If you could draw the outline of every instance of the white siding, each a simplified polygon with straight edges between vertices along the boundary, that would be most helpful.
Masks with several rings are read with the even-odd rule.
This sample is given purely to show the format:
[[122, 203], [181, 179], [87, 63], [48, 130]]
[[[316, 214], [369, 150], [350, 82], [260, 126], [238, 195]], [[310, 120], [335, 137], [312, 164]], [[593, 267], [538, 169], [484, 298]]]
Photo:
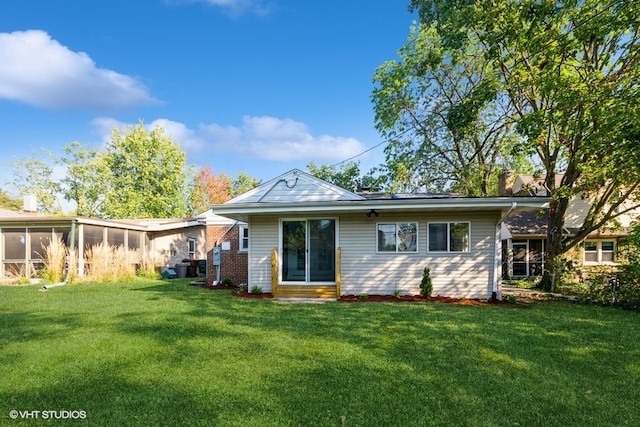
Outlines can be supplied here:
[[[385, 216], [384, 222], [418, 222], [418, 252], [409, 254], [397, 253], [376, 253], [376, 224], [380, 220], [364, 220], [358, 216], [342, 219], [340, 223], [340, 245], [342, 249], [342, 282], [341, 289], [343, 294], [357, 294], [364, 292], [371, 294], [391, 294], [397, 289], [404, 294], [419, 294], [424, 267], [430, 267], [433, 284], [433, 295], [474, 298], [491, 298], [494, 258], [494, 237], [497, 215], [442, 215], [422, 214], [417, 216], [411, 215]], [[436, 254], [427, 252], [427, 222], [469, 221], [471, 225], [471, 249], [469, 253], [458, 253]]]
[[[344, 216], [340, 218], [340, 245], [342, 249], [342, 273], [341, 294], [391, 294], [397, 289], [404, 294], [418, 294], [424, 268], [428, 266], [433, 283], [433, 295], [474, 298], [491, 298], [494, 263], [494, 237], [497, 215], [485, 214], [451, 214], [444, 217], [431, 214], [400, 214], [396, 215], [384, 214], [384, 219], [364, 218], [360, 215]], [[469, 221], [471, 230], [470, 253], [427, 253], [427, 222], [448, 222], [450, 221]], [[387, 222], [418, 222], [418, 252], [409, 254], [401, 253], [376, 253], [376, 223]]]
[[279, 221], [277, 216], [261, 217], [252, 217], [249, 224], [250, 229], [249, 266], [249, 281], [248, 286], [249, 290], [254, 286], [259, 286], [263, 292], [271, 292], [271, 253], [273, 249], [278, 247], [279, 225]]
[[[494, 245], [495, 225], [498, 220], [498, 214], [451, 213], [445, 216], [434, 214], [391, 214], [385, 213], [378, 217], [367, 218], [364, 214], [341, 215], [338, 221], [338, 244], [342, 249], [341, 294], [359, 294], [363, 292], [370, 294], [392, 294], [397, 288], [404, 294], [419, 294], [423, 268], [430, 267], [433, 284], [433, 295], [474, 298], [491, 298], [494, 269]], [[260, 286], [264, 292], [271, 292], [271, 250], [278, 247], [279, 225], [279, 216], [253, 217], [250, 221], [251, 234], [249, 272], [249, 287]], [[470, 253], [427, 253], [427, 222], [470, 222], [471, 236]], [[381, 222], [418, 222], [418, 253], [376, 253], [377, 237], [377, 225]]]

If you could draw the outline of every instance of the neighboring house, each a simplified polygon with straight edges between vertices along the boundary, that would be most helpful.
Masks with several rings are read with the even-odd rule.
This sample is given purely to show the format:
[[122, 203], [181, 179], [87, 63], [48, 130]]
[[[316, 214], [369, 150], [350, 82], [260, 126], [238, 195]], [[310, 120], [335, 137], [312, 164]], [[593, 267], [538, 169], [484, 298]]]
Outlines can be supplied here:
[[[230, 280], [232, 284], [236, 286], [247, 283], [249, 238], [249, 231], [247, 223], [212, 214], [210, 210], [198, 217], [206, 226], [206, 284], [211, 285], [225, 280]], [[219, 256], [214, 258], [214, 251], [219, 251]]]
[[[503, 278], [521, 278], [541, 276], [544, 270], [548, 219], [546, 212], [542, 210], [538, 212], [525, 212], [510, 216], [504, 221], [508, 232], [505, 236], [503, 247], [504, 260], [503, 271]], [[617, 249], [620, 238], [628, 235], [632, 224], [636, 219], [640, 212], [633, 212], [617, 218], [615, 227], [603, 228], [590, 234], [579, 247], [568, 254], [574, 265], [581, 270], [597, 266], [615, 266]], [[508, 171], [500, 179], [500, 195], [512, 197], [549, 196], [544, 186], [544, 178], [525, 174], [516, 176]], [[575, 233], [582, 225], [593, 200], [587, 195], [571, 198], [565, 219], [565, 228], [560, 232], [569, 236]], [[557, 185], [562, 180], [562, 174], [555, 177]]]
[[44, 249], [55, 237], [60, 237], [65, 244], [77, 250], [79, 276], [85, 273], [85, 252], [96, 244], [104, 243], [114, 246], [122, 246], [134, 251], [137, 255], [136, 264], [148, 263], [158, 267], [172, 267], [186, 259], [206, 259], [205, 225], [198, 219], [111, 220], [72, 216], [66, 217], [41, 215], [28, 209], [18, 212], [0, 209], [0, 253], [2, 261], [0, 265], [0, 278], [35, 277], [44, 266]]
[[256, 287], [277, 297], [317, 297], [332, 298], [348, 294], [392, 294], [397, 291], [403, 294], [418, 294], [424, 268], [429, 267], [433, 284], [433, 295], [474, 298], [500, 298], [501, 224], [504, 218], [521, 210], [542, 209], [548, 200], [540, 197], [517, 197], [469, 198], [446, 194], [408, 194], [354, 193], [323, 181], [299, 170], [292, 170], [223, 204], [212, 206], [212, 213], [248, 224], [248, 289]]

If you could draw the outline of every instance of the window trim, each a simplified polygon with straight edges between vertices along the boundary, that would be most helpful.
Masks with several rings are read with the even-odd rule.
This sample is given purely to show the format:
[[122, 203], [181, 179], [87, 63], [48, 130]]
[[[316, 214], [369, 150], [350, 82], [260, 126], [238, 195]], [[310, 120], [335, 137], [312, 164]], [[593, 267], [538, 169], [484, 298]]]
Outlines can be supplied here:
[[[617, 244], [616, 240], [589, 240], [584, 241], [582, 249], [582, 255], [583, 265], [589, 266], [602, 265], [613, 265], [617, 264], [616, 259], [616, 254]], [[586, 256], [588, 252], [596, 254], [596, 261], [587, 261]], [[604, 251], [602, 247], [604, 243], [611, 243], [613, 247], [611, 251]], [[610, 261], [603, 261], [603, 253], [610, 253], [612, 260]], [[587, 243], [591, 244], [595, 244], [595, 251], [587, 251], [586, 247]]]
[[[442, 254], [471, 254], [471, 238], [472, 234], [471, 225], [471, 221], [427, 221], [427, 253]], [[430, 225], [434, 225], [438, 224], [439, 225], [446, 224], [447, 228], [446, 232], [447, 240], [446, 242], [447, 246], [446, 250], [430, 250]], [[451, 226], [457, 224], [467, 224], [467, 236], [466, 249], [461, 251], [451, 251]]]
[[[197, 239], [193, 237], [188, 237], [187, 240], [187, 254], [189, 259], [194, 259], [196, 258], [197, 248]], [[193, 250], [191, 250], [191, 245], [193, 245]]]
[[[339, 217], [333, 216], [302, 216], [298, 217], [282, 217], [278, 219], [278, 284], [286, 286], [291, 285], [319, 286], [326, 285], [334, 285], [338, 279], [337, 258], [334, 258], [334, 270], [335, 276], [333, 281], [314, 281], [310, 280], [311, 274], [311, 265], [309, 257], [309, 222], [313, 221], [330, 220], [334, 222], [334, 255], [340, 246], [339, 234]], [[285, 222], [305, 222], [305, 280], [284, 280], [283, 267], [284, 256], [283, 237], [283, 227]]]
[[[376, 241], [375, 239], [376, 253], [379, 254], [415, 254], [419, 252], [419, 221], [406, 221], [384, 222], [376, 222]], [[399, 224], [411, 224], [415, 225], [415, 250], [399, 250], [399, 246], [401, 241], [399, 237]], [[380, 232], [379, 225], [393, 225], [395, 228], [395, 250], [380, 250], [378, 237]]]
[[[241, 252], [248, 252], [249, 250], [249, 229], [248, 225], [240, 225], [239, 228], [239, 244], [238, 251]], [[246, 247], [245, 249], [242, 242], [246, 241]], [[244, 234], [246, 230], [246, 236], [245, 238]]]

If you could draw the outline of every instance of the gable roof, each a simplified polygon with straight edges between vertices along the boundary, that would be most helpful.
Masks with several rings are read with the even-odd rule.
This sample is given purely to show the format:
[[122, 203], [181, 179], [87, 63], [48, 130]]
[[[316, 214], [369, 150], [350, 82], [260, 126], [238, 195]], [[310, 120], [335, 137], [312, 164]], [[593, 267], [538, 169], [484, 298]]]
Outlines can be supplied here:
[[366, 197], [346, 190], [296, 169], [294, 169], [248, 192], [222, 204], [211, 206], [212, 213], [246, 222], [253, 215], [286, 214], [309, 215], [319, 214], [360, 213], [377, 216], [381, 212], [439, 211], [445, 213], [456, 211], [512, 212], [516, 210], [544, 208], [549, 198], [537, 197], [462, 197], [451, 194], [436, 194], [388, 195], [380, 193], [368, 194]]
[[364, 197], [327, 182], [297, 169], [294, 169], [226, 202], [225, 204], [254, 203], [280, 203], [313, 202], [344, 201], [353, 200], [364, 200]]

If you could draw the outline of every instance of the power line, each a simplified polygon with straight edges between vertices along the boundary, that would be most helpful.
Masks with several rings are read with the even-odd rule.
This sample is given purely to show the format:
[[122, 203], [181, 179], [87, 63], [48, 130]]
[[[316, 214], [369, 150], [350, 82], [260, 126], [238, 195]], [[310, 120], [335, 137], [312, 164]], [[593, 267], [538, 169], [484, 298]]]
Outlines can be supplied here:
[[363, 155], [370, 151], [371, 151], [380, 146], [391, 141], [392, 140], [384, 140], [362, 152], [351, 157], [334, 164], [330, 166], [332, 168], [347, 162]]
[[336, 163], [330, 166], [332, 168], [352, 160], [365, 154], [375, 149], [384, 144], [391, 142], [396, 139], [403, 136], [412, 129], [405, 129], [405, 130], [396, 135], [394, 138], [390, 138], [382, 141], [362, 152], [351, 157]]

